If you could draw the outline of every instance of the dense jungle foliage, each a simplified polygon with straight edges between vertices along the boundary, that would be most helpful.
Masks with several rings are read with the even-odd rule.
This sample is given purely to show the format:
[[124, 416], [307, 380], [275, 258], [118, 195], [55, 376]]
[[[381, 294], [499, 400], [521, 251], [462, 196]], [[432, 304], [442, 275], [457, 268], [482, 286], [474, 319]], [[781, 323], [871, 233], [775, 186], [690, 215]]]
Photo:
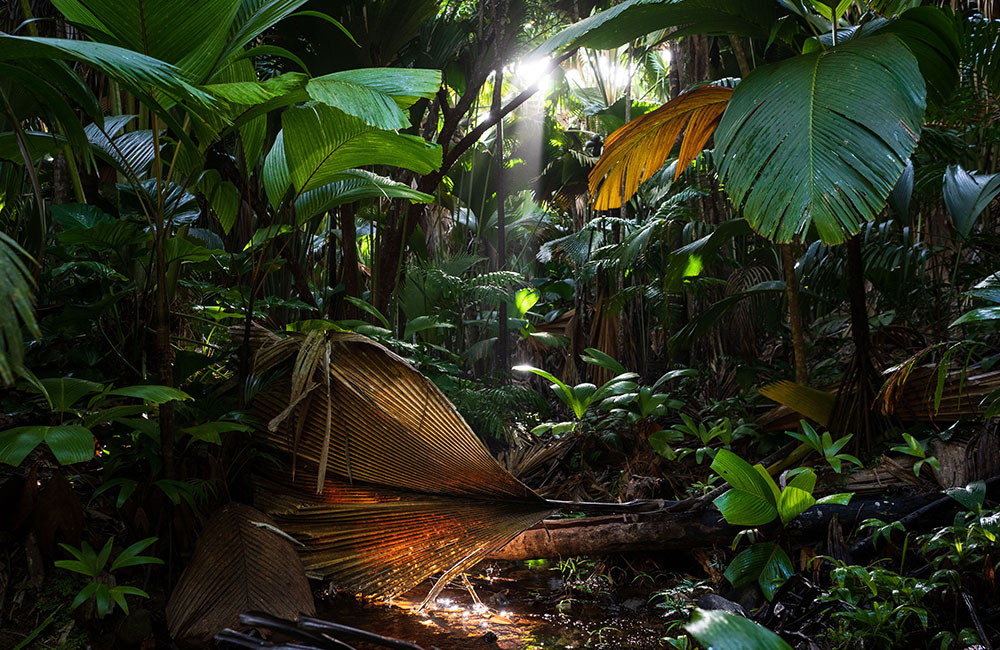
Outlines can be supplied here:
[[[168, 599], [190, 559], [206, 520], [226, 503], [261, 503], [258, 476], [288, 466], [289, 456], [264, 434], [312, 401], [313, 370], [338, 365], [336, 337], [364, 335], [402, 358], [440, 389], [503, 468], [547, 500], [615, 503], [644, 498], [705, 519], [686, 542], [645, 540], [635, 553], [601, 561], [562, 558], [564, 601], [607, 598], [616, 583], [638, 584], [662, 628], [649, 648], [990, 648], [1000, 642], [998, 519], [1000, 368], [1000, 17], [993, 2], [920, 0], [480, 0], [8, 0], [0, 18], [0, 648], [164, 648], [193, 643], [195, 622], [169, 623]], [[240, 579], [239, 603], [275, 570], [303, 573], [290, 553], [251, 569], [217, 566], [217, 581]], [[254, 342], [265, 335], [306, 349], [280, 370], [263, 365]], [[284, 389], [287, 410], [264, 415], [256, 399]], [[323, 488], [330, 433], [306, 482]], [[387, 467], [420, 456], [414, 448], [386, 446]], [[349, 434], [377, 448], [382, 430], [374, 425]], [[631, 647], [609, 635], [586, 639], [592, 647]], [[305, 416], [297, 416], [291, 478]]]

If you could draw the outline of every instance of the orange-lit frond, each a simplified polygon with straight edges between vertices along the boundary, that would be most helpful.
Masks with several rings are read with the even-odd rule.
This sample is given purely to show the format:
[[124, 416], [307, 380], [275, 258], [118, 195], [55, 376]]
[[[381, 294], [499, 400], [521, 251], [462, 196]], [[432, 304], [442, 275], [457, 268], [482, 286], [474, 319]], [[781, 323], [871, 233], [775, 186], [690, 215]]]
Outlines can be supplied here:
[[275, 382], [253, 400], [253, 410], [268, 426], [260, 435], [291, 457], [291, 465], [258, 480], [255, 502], [274, 517], [280, 528], [300, 541], [299, 552], [307, 571], [329, 578], [339, 586], [375, 596], [391, 596], [407, 590], [432, 574], [443, 574], [432, 593], [458, 574], [556, 509], [501, 467], [439, 389], [399, 356], [363, 336], [332, 332], [279, 338], [255, 329], [251, 333], [257, 373], [280, 365], [291, 366], [291, 375]]
[[728, 88], [706, 85], [676, 97], [659, 108], [627, 123], [608, 137], [603, 153], [589, 176], [589, 187], [595, 210], [615, 209], [635, 194], [639, 186], [659, 170], [669, 155], [678, 137], [684, 132], [675, 177], [698, 155], [718, 125], [734, 90]]

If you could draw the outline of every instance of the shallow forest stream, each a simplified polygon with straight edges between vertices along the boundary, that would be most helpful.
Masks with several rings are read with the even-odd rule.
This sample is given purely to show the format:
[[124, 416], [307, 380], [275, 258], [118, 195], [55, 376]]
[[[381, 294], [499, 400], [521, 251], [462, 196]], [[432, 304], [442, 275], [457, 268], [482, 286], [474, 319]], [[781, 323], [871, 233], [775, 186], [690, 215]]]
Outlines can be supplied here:
[[317, 615], [397, 638], [410, 640], [427, 649], [460, 650], [479, 647], [509, 650], [549, 650], [581, 648], [650, 650], [665, 647], [663, 639], [667, 634], [665, 611], [655, 606], [651, 586], [612, 585], [606, 576], [594, 575], [574, 588], [566, 584], [557, 562], [530, 561], [484, 565], [488, 576], [478, 575], [470, 580], [483, 605], [477, 605], [467, 590], [456, 584], [442, 592], [434, 607], [425, 613], [414, 612], [426, 594], [428, 586], [423, 586], [393, 600], [391, 605], [366, 604], [351, 597], [335, 595], [320, 604]]

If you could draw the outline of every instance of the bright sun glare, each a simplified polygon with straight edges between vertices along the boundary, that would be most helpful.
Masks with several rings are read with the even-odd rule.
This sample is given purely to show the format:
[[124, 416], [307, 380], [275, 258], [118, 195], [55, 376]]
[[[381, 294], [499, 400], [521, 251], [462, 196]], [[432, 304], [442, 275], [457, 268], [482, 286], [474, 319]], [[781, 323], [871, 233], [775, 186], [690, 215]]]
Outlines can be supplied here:
[[547, 57], [538, 59], [531, 59], [519, 61], [514, 67], [514, 75], [518, 84], [524, 88], [537, 83], [540, 91], [544, 93], [551, 82], [551, 72], [548, 68], [550, 61]]

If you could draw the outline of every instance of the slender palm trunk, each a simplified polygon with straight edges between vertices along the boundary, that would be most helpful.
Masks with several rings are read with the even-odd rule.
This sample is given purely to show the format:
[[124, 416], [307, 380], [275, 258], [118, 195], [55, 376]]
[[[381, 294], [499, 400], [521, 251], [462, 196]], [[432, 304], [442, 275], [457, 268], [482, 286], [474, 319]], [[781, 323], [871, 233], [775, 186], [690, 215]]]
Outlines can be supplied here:
[[[361, 294], [358, 273], [357, 232], [356, 234], [355, 212], [356, 204], [350, 203], [340, 207], [340, 223], [343, 254], [342, 267], [342, 275], [346, 296], [359, 298]], [[345, 315], [353, 312], [353, 305], [345, 304]], [[376, 304], [381, 310], [383, 308], [377, 300]]]
[[[495, 183], [498, 226], [497, 233], [496, 262], [496, 270], [501, 271], [506, 270], [505, 213], [506, 192], [505, 181], [503, 117], [496, 122], [495, 150], [494, 155], [495, 159], [496, 179]], [[502, 108], [503, 60], [503, 39], [507, 2], [503, 0], [494, 0], [493, 24], [496, 33], [495, 62], [495, 74], [492, 109], [493, 114], [498, 116]], [[507, 377], [510, 367], [508, 344], [508, 325], [507, 302], [501, 301], [499, 305], [497, 349], [497, 364], [501, 376]]]
[[803, 385], [807, 383], [806, 349], [799, 299], [800, 288], [794, 267], [795, 263], [795, 256], [792, 250], [792, 243], [780, 245], [782, 257], [788, 307], [788, 314], [793, 346], [795, 377], [795, 382]]
[[854, 442], [860, 449], [869, 449], [884, 426], [883, 420], [873, 409], [873, 403], [881, 382], [881, 376], [873, 364], [871, 342], [864, 281], [864, 268], [861, 244], [861, 235], [855, 235], [846, 243], [847, 257], [847, 288], [849, 301], [852, 338], [854, 353], [838, 392], [831, 421], [831, 428], [842, 434], [855, 434]]

